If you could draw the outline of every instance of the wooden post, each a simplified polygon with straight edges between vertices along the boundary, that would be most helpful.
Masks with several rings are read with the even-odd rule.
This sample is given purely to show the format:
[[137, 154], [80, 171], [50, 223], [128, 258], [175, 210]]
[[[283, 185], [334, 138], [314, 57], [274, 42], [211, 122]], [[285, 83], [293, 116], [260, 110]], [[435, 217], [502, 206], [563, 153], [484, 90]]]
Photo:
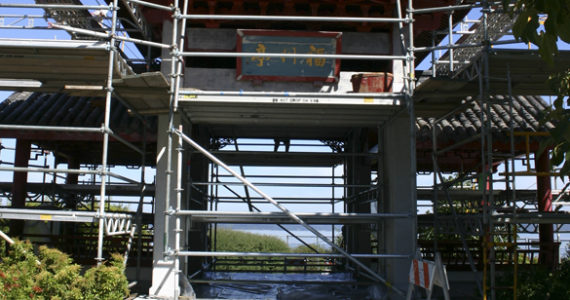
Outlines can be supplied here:
[[[12, 199], [11, 208], [24, 208], [27, 194], [26, 184], [27, 186], [27, 172], [13, 172]], [[14, 166], [17, 167], [27, 168], [29, 163], [31, 148], [31, 143], [27, 140], [17, 139], [16, 144], [16, 150]], [[24, 222], [20, 220], [12, 220], [10, 227], [10, 235], [13, 237], [17, 237], [22, 235], [24, 227]]]
[[[539, 224], [539, 240], [540, 244], [539, 263], [544, 265], [553, 266], [557, 263], [554, 258], [555, 258], [553, 251], [554, 249], [553, 228], [552, 224]], [[552, 211], [552, 196], [550, 176], [537, 176], [537, 199], [539, 212], [548, 212]], [[545, 151], [541, 154], [535, 153], [535, 164], [537, 173], [550, 173], [550, 167], [548, 151]]]

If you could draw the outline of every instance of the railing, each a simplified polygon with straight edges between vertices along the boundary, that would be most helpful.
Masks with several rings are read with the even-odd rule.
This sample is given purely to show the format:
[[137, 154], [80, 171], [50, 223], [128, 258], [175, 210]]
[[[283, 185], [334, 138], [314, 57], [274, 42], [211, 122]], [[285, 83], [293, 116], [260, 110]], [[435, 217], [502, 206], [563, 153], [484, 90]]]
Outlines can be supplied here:
[[217, 258], [213, 264], [212, 270], [217, 271], [245, 272], [296, 273], [315, 273], [341, 271], [343, 264], [338, 262], [336, 259], [328, 258], [265, 258], [261, 257], [257, 258], [249, 258], [243, 257], [237, 258], [223, 257], [221, 258]]
[[[445, 264], [448, 270], [469, 270], [469, 262], [461, 241], [455, 240], [442, 240], [438, 241], [438, 249], [435, 251], [433, 249], [433, 242], [430, 240], [418, 240], [418, 246], [424, 258], [429, 259], [435, 259], [435, 252], [440, 252], [443, 264]], [[505, 246], [495, 246], [495, 259], [494, 263], [497, 267], [506, 266], [513, 266], [515, 257], [518, 257], [518, 265], [539, 265], [539, 257], [542, 253], [539, 247], [542, 244], [538, 242], [523, 242]], [[472, 254], [475, 265], [480, 269], [483, 265], [483, 248], [480, 241], [472, 240], [467, 243]], [[556, 242], [552, 244], [552, 252], [558, 257], [560, 243]], [[512, 248], [516, 246], [516, 256]]]

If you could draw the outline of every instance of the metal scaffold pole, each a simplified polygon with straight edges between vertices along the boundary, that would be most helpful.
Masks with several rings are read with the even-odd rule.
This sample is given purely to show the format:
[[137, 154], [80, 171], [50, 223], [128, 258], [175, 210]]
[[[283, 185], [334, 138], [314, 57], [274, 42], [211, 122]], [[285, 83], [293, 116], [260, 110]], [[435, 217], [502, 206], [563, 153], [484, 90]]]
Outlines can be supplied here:
[[[415, 75], [414, 33], [413, 22], [413, 1], [408, 0], [408, 10], [407, 14], [408, 24], [408, 35], [409, 40], [407, 52], [407, 62], [409, 71], [407, 75], [408, 85], [407, 95], [408, 99], [409, 122], [410, 130], [409, 134], [410, 144], [410, 188], [412, 192], [412, 196], [413, 204], [410, 208], [410, 212], [413, 216], [411, 220], [414, 224], [414, 236], [417, 236], [417, 197], [416, 193], [417, 189], [417, 176], [416, 172], [417, 168], [416, 149], [416, 119], [414, 103]], [[415, 238], [413, 248], [417, 249], [417, 241]]]
[[[103, 134], [103, 142], [101, 167], [102, 171], [106, 171], [107, 167], [109, 142], [109, 131], [111, 103], [113, 91], [113, 87], [112, 83], [115, 58], [115, 38], [117, 23], [118, 0], [114, 0], [112, 8], [112, 24], [108, 42], [109, 48], [108, 73], [107, 77], [105, 103], [104, 124], [105, 131]], [[98, 240], [97, 255], [96, 259], [98, 264], [102, 263], [104, 259], [103, 254], [103, 244], [105, 220], [105, 208], [106, 186], [107, 177], [105, 173], [100, 174], [101, 182], [101, 186], [99, 204], [99, 218]]]
[[172, 155], [173, 145], [172, 145], [174, 122], [174, 105], [176, 97], [177, 70], [175, 61], [177, 60], [177, 54], [176, 56], [177, 47], [176, 43], [178, 38], [178, 19], [174, 15], [179, 13], [178, 1], [173, 1], [173, 24], [172, 29], [170, 54], [171, 56], [170, 89], [170, 98], [168, 118], [168, 125], [166, 155], [165, 193], [164, 206], [161, 210], [165, 217], [164, 222], [164, 230], [163, 234], [164, 238], [164, 247], [163, 258], [167, 258], [173, 249], [169, 249], [170, 214], [169, 211], [174, 208], [170, 206], [170, 201], [172, 186], [171, 187], [172, 175]]
[[[170, 211], [174, 211], [179, 212], [182, 208], [182, 170], [183, 150], [182, 138], [179, 136], [177, 140], [176, 190], [176, 200], [174, 208], [170, 207], [171, 188], [172, 178], [172, 141], [175, 129], [174, 124], [174, 116], [178, 111], [178, 100], [182, 76], [184, 71], [183, 58], [180, 53], [184, 48], [186, 25], [186, 19], [181, 17], [188, 12], [188, 0], [184, 0], [181, 14], [178, 1], [175, 1], [172, 9], [173, 13], [172, 45], [171, 50], [171, 101], [169, 107], [169, 116], [167, 154], [167, 166], [166, 187], [167, 191], [165, 197], [165, 245], [167, 248], [169, 244], [168, 237], [170, 228], [169, 219]], [[165, 249], [168, 255], [174, 254], [174, 281], [173, 279], [175, 298], [181, 295], [180, 285], [181, 267], [181, 257], [176, 255], [180, 250], [182, 228], [181, 227], [181, 217], [176, 214], [174, 229], [175, 234], [174, 245], [174, 249]], [[178, 130], [182, 133], [182, 126], [180, 125]]]
[[[482, 126], [486, 128], [484, 136], [485, 140], [484, 149], [485, 164], [483, 166], [485, 170], [484, 174], [485, 178], [485, 198], [483, 211], [485, 212], [484, 219], [484, 224], [486, 224], [488, 229], [487, 247], [484, 251], [489, 251], [488, 255], [490, 290], [490, 300], [496, 300], [495, 289], [495, 254], [494, 237], [495, 225], [492, 217], [494, 210], [493, 183], [493, 149], [491, 111], [489, 62], [488, 59], [490, 48], [489, 44], [488, 21], [488, 16], [490, 9], [487, 1], [483, 1], [483, 34], [484, 46], [482, 54], [482, 70], [483, 68], [482, 81], [483, 85], [482, 90], [483, 91], [481, 100], [485, 118], [482, 122]], [[485, 293], [484, 297], [488, 297]]]
[[[510, 192], [510, 200], [512, 207], [512, 213], [515, 217], [517, 213], [516, 181], [515, 172], [516, 168], [515, 163], [515, 154], [514, 119], [514, 104], [512, 92], [512, 87], [510, 66], [507, 67], [507, 83], [509, 103], [509, 115], [511, 116], [509, 124], [509, 136], [510, 149], [509, 158], [505, 162], [505, 178], [506, 190]], [[517, 224], [508, 224], [510, 232], [509, 233], [509, 247], [512, 248], [513, 278], [513, 283], [512, 287], [513, 291], [513, 300], [517, 300], [517, 294], [518, 266], [519, 262], [518, 253], [518, 231], [517, 233], [518, 228]], [[511, 167], [509, 168], [509, 162]]]
[[[182, 202], [182, 176], [183, 154], [184, 151], [182, 138], [178, 136], [177, 143], [177, 161], [176, 172], [177, 176], [176, 191], [176, 210], [177, 212], [181, 210]], [[175, 220], [175, 246], [174, 252], [177, 253], [180, 251], [182, 227], [181, 218], [179, 215], [176, 215]], [[174, 278], [175, 290], [178, 296], [180, 293], [178, 285], [180, 281], [180, 275], [183, 272], [179, 269], [181, 268], [180, 257], [175, 257], [174, 264], [174, 270], [175, 274]], [[179, 131], [183, 131], [183, 127], [180, 125], [178, 129]]]

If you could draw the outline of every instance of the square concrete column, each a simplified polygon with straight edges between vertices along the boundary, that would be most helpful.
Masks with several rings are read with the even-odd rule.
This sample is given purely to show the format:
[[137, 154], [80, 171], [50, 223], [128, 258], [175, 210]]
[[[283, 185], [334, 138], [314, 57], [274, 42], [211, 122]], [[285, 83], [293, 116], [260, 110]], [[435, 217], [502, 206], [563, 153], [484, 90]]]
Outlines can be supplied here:
[[[172, 57], [169, 49], [161, 49], [161, 71], [168, 80], [170, 80], [170, 76], [172, 72]], [[169, 20], [163, 20], [162, 41], [163, 44], [172, 45], [172, 37], [173, 23]]]
[[[378, 204], [379, 211], [386, 213], [400, 213], [409, 214], [413, 217], [402, 219], [390, 219], [384, 220], [384, 225], [379, 234], [379, 247], [382, 252], [389, 254], [397, 254], [412, 255], [416, 253], [417, 230], [416, 209], [417, 211], [416, 194], [415, 116], [410, 116], [409, 109], [407, 114], [402, 114], [386, 123], [379, 132], [379, 147], [382, 157], [379, 167], [383, 184], [383, 196]], [[388, 259], [383, 261], [383, 270], [387, 281], [397, 288], [405, 292], [408, 286], [408, 275], [412, 259]], [[405, 87], [404, 76], [406, 72], [404, 62], [395, 60], [392, 63], [392, 72], [394, 76], [393, 92], [398, 93], [403, 92]], [[402, 45], [398, 26], [393, 26], [392, 47], [394, 55], [403, 55], [407, 45]], [[389, 299], [402, 299], [397, 294], [390, 292]], [[407, 30], [403, 33], [406, 39]]]
[[[384, 198], [382, 205], [384, 213], [403, 213], [415, 215], [416, 209], [416, 174], [412, 160], [416, 157], [411, 154], [410, 125], [410, 117], [402, 116], [393, 120], [384, 127], [384, 137], [382, 145], [384, 154], [383, 158]], [[385, 252], [391, 254], [414, 254], [416, 247], [416, 218], [407, 218], [405, 219], [388, 219], [384, 222], [383, 247]], [[396, 287], [405, 291], [408, 284], [408, 275], [411, 259], [392, 259], [385, 262], [386, 279]]]
[[[346, 144], [346, 151], [349, 153], [355, 153], [355, 155], [351, 156], [346, 159], [346, 172], [347, 184], [365, 186], [371, 184], [371, 163], [369, 157], [357, 155], [369, 152], [367, 135], [369, 130], [362, 128], [354, 128], [348, 139]], [[371, 228], [370, 224], [354, 224], [352, 225], [345, 225], [345, 241], [348, 253], [371, 253]], [[347, 190], [347, 197], [348, 201], [347, 208], [347, 212], [352, 213], [370, 213], [371, 204], [365, 200], [361, 195], [359, 198], [358, 194], [365, 191], [369, 188], [361, 187], [349, 187]], [[360, 260], [368, 264], [371, 260]]]
[[[165, 251], [175, 249], [174, 239], [175, 235], [175, 220], [174, 216], [169, 217], [168, 232], [168, 241], [165, 240], [165, 211], [176, 208], [176, 184], [178, 180], [176, 172], [176, 168], [178, 161], [176, 148], [178, 147], [178, 136], [174, 135], [172, 139], [172, 149], [171, 156], [172, 162], [170, 168], [167, 163], [168, 123], [168, 115], [159, 115], [158, 120], [157, 143], [156, 180], [154, 227], [152, 285], [149, 292], [150, 296], [166, 299], [172, 299], [179, 294], [179, 284], [175, 276], [176, 272], [174, 258], [164, 256]], [[167, 172], [171, 172], [171, 176], [170, 187], [167, 187], [166, 182]], [[179, 114], [174, 116], [174, 126], [177, 127], [180, 122]], [[170, 199], [166, 199], [167, 188], [170, 188]]]

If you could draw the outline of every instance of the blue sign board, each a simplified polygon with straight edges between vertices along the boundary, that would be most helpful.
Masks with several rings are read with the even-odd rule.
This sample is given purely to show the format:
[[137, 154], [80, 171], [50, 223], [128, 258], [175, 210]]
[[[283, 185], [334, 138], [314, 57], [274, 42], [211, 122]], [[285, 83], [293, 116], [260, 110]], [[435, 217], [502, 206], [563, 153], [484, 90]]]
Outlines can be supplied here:
[[[302, 81], [325, 81], [330, 82], [338, 80], [338, 75], [340, 68], [340, 60], [336, 59], [314, 58], [268, 57], [238, 57], [237, 66], [237, 80]], [[318, 54], [333, 54], [340, 53], [341, 33], [337, 32], [311, 32], [289, 31], [255, 30], [238, 30], [238, 52], [251, 53]]]

